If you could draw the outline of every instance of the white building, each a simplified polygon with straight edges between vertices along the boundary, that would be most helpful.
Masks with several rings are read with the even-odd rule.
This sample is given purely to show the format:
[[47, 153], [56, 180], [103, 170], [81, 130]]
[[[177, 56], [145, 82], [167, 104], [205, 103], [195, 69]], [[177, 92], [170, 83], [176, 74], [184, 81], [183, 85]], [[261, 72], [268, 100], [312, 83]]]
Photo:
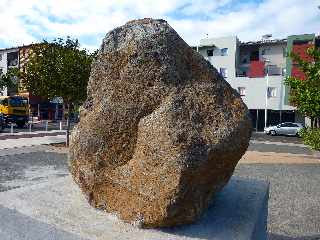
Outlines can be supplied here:
[[[0, 49], [0, 76], [3, 74], [7, 73], [8, 69], [12, 67], [19, 67], [19, 48], [7, 48], [5, 49]], [[8, 89], [4, 89], [4, 91], [0, 91], [0, 95], [4, 95], [5, 96], [9, 94]]]
[[[234, 36], [228, 37], [202, 39], [196, 50], [203, 56], [220, 72], [233, 88], [239, 92], [250, 111], [254, 129], [261, 131], [267, 125], [276, 124], [287, 121], [295, 121], [304, 123], [304, 118], [297, 113], [294, 107], [288, 105], [288, 97], [285, 89], [284, 82], [286, 70], [287, 39], [277, 40], [267, 40], [263, 41], [242, 43]], [[267, 111], [267, 118], [264, 117]]]

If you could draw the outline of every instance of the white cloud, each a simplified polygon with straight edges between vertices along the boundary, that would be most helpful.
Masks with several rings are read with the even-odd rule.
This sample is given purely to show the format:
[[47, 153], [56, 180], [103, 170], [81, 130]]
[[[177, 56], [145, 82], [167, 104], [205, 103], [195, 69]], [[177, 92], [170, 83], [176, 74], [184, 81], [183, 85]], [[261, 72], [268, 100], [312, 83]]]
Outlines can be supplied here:
[[0, 0], [0, 42], [7, 46], [13, 46], [19, 44], [27, 44], [31, 42], [39, 41], [43, 38], [59, 37], [69, 35], [80, 39], [83, 46], [92, 49], [99, 46], [103, 35], [115, 27], [123, 24], [128, 20], [145, 17], [162, 18], [166, 19], [187, 42], [192, 45], [196, 44], [207, 35], [213, 37], [229, 35], [238, 35], [241, 40], [256, 40], [265, 33], [270, 33], [277, 37], [285, 37], [291, 34], [309, 33], [314, 32], [319, 33], [320, 11], [317, 7], [320, 3], [318, 0], [265, 0], [260, 3], [249, 1], [241, 4], [237, 3], [237, 7], [233, 9], [232, 4], [236, 2], [231, 0], [142, 0], [138, 1], [126, 0], [67, 1], [63, 0]]
[[207, 14], [211, 15], [217, 8], [222, 7], [228, 4], [229, 3], [233, 1], [231, 0], [217, 0], [213, 1], [203, 0], [191, 0], [190, 2], [186, 4], [186, 5], [182, 10], [183, 13], [187, 15], [194, 15], [198, 14], [207, 15]]

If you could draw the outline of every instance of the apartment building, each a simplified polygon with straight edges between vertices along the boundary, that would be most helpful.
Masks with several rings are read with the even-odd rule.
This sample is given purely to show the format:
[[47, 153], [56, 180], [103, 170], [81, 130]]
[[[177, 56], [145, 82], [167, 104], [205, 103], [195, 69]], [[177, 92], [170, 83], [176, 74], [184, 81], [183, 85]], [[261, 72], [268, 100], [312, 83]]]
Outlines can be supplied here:
[[276, 124], [288, 121], [305, 123], [305, 119], [294, 107], [290, 105], [288, 100], [289, 90], [284, 84], [285, 77], [289, 75], [300, 77], [304, 75], [291, 60], [286, 54], [292, 50], [307, 60], [306, 49], [319, 42], [314, 34], [302, 35], [290, 36], [286, 39], [280, 39], [274, 40], [266, 39], [254, 42], [240, 42], [236, 36], [201, 39], [197, 51], [215, 67], [232, 87], [237, 90], [248, 107], [250, 111], [253, 128], [258, 131], [262, 131], [265, 126]]
[[[2, 74], [6, 74], [9, 68], [19, 67], [19, 48], [7, 48], [3, 49], [0, 49], [0, 77]], [[0, 95], [4, 95], [5, 96], [10, 94], [12, 90], [13, 89], [5, 89], [2, 91], [0, 91]]]

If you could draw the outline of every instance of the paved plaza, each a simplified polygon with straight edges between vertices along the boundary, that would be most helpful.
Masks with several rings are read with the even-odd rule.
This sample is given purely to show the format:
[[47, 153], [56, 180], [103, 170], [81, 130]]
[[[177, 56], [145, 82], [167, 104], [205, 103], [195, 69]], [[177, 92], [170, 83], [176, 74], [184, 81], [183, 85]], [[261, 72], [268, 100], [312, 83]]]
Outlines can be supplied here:
[[[320, 208], [320, 160], [314, 152], [302, 145], [301, 139], [280, 137], [275, 139], [259, 134], [254, 134], [251, 140], [249, 149], [237, 166], [234, 175], [245, 178], [270, 181], [270, 191], [268, 224], [269, 238], [273, 240], [314, 240], [320, 238], [320, 220], [319, 216]], [[65, 148], [43, 145], [41, 141], [48, 141], [52, 138], [63, 140], [64, 135], [42, 136], [32, 137], [24, 135], [20, 138], [0, 139], [0, 147], [7, 140], [15, 141], [18, 147], [12, 148], [0, 149], [0, 192], [22, 191], [33, 186], [39, 187], [58, 182], [69, 176], [67, 157], [67, 152]], [[28, 226], [38, 226], [39, 232], [42, 228], [42, 233], [54, 232], [52, 236], [59, 236], [52, 239], [84, 239], [79, 236], [51, 225], [41, 218], [27, 216], [28, 209], [21, 210], [17, 209], [12, 209], [2, 206], [0, 211], [3, 216], [8, 215], [12, 216], [12, 224], [19, 221], [23, 224], [31, 224]], [[3, 226], [9, 227], [10, 223], [0, 224], [0, 231], [1, 239], [5, 239], [6, 231]], [[15, 236], [14, 240], [23, 239], [29, 239], [22, 236]], [[37, 143], [33, 146], [27, 146], [32, 141]], [[24, 200], [12, 199], [12, 202]]]

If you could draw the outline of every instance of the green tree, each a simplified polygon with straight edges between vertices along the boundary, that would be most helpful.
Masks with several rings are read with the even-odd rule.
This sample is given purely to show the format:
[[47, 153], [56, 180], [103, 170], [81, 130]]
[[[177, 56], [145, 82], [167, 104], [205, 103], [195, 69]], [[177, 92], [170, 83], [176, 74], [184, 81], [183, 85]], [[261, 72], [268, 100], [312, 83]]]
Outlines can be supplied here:
[[[90, 72], [91, 64], [93, 57], [85, 50], [81, 50], [78, 40], [74, 40], [68, 37], [66, 40], [60, 38], [51, 42], [44, 41], [33, 46], [31, 57], [30, 57], [25, 70], [22, 74], [23, 83], [25, 86], [33, 95], [45, 97], [52, 99], [56, 97], [62, 97], [64, 104], [68, 106], [68, 120], [70, 120], [70, 114], [74, 106], [82, 103], [86, 98], [86, 90]], [[69, 143], [69, 121], [68, 121], [67, 134], [67, 146]]]
[[311, 119], [311, 127], [320, 127], [320, 53], [319, 49], [313, 48], [308, 48], [307, 53], [311, 58], [313, 60], [309, 61], [303, 60], [300, 56], [292, 52], [291, 51], [290, 56], [297, 65], [303, 72], [307, 78], [305, 80], [299, 79], [295, 77], [290, 76], [285, 79], [285, 84], [290, 87], [290, 95], [289, 99], [291, 103], [297, 107], [300, 112]]
[[8, 90], [12, 90], [16, 91], [18, 87], [18, 81], [20, 74], [19, 69], [17, 68], [9, 68], [7, 72], [7, 73], [1, 75], [0, 78], [0, 90], [2, 90], [3, 91], [6, 87]]

